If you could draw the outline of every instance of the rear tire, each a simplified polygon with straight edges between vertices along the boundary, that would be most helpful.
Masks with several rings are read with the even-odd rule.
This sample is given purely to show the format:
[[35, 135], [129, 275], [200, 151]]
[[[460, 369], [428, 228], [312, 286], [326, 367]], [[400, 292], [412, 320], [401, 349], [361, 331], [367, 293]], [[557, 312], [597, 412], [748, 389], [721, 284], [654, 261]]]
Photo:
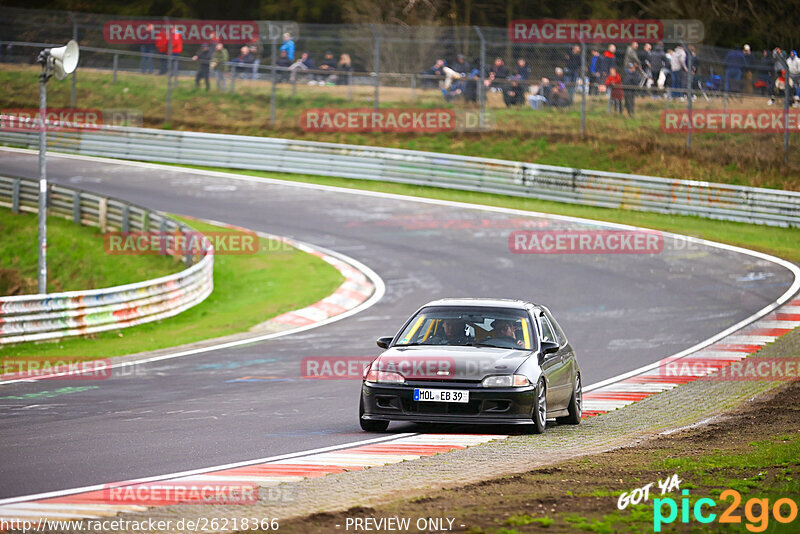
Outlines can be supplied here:
[[546, 391], [544, 379], [540, 377], [535, 390], [535, 398], [532, 417], [533, 421], [533, 425], [531, 425], [531, 432], [534, 434], [543, 434], [546, 428], [546, 416], [547, 412]]
[[382, 432], [386, 431], [389, 425], [389, 421], [375, 420], [366, 420], [363, 418], [364, 412], [363, 403], [363, 399], [359, 405], [359, 418], [360, 426], [363, 431], [372, 432]]
[[582, 417], [582, 387], [580, 375], [576, 375], [576, 377], [571, 399], [568, 408], [568, 415], [566, 416], [557, 418], [557, 422], [560, 424], [567, 424], [576, 425], [580, 424]]

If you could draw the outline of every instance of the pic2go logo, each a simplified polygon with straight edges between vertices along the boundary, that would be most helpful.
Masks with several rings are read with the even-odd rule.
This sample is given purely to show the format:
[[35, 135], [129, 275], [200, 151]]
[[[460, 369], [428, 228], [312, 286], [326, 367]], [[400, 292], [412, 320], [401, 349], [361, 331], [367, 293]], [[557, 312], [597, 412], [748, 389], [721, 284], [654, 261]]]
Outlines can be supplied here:
[[[709, 498], [698, 499], [693, 506], [689, 504], [689, 490], [683, 489], [680, 508], [681, 522], [685, 524], [691, 522], [690, 511], [697, 522], [707, 524], [716, 520], [721, 524], [742, 524], [742, 516], [736, 513], [741, 501], [741, 495], [737, 490], [727, 489], [720, 494], [720, 500], [725, 501], [731, 499], [731, 503], [717, 519], [717, 514], [709, 510], [717, 506], [716, 502]], [[744, 504], [744, 511], [746, 520], [745, 527], [749, 532], [763, 532], [768, 528], [770, 515], [778, 522], [785, 524], [790, 523], [796, 519], [798, 514], [797, 504], [791, 499], [783, 498], [776, 500], [770, 509], [769, 499], [763, 498], [751, 498]], [[654, 516], [653, 523], [655, 532], [661, 532], [663, 524], [671, 524], [677, 519], [679, 508], [674, 498], [654, 498]], [[668, 511], [666, 517], [665, 507]]]

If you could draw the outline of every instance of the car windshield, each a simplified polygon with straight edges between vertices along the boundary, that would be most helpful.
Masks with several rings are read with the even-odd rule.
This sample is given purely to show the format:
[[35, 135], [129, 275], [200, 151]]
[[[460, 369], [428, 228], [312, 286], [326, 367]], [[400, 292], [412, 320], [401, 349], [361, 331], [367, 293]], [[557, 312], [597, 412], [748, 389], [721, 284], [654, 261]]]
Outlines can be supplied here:
[[406, 325], [395, 346], [428, 345], [463, 346], [480, 346], [526, 350], [531, 350], [534, 343], [531, 326], [526, 311], [511, 308], [438, 306], [424, 308]]

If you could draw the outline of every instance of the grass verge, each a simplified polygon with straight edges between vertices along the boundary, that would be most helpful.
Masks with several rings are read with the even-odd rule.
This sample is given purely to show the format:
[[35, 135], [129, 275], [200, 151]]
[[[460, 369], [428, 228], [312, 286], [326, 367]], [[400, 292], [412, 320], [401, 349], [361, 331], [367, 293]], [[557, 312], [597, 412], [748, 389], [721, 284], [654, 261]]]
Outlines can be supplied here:
[[[251, 327], [282, 313], [307, 306], [329, 295], [344, 281], [343, 276], [333, 267], [319, 258], [262, 238], [259, 253], [250, 255], [216, 255], [214, 271], [214, 291], [204, 302], [174, 317], [130, 328], [77, 338], [67, 338], [52, 342], [28, 343], [0, 348], [0, 357], [23, 356], [30, 358], [45, 357], [67, 358], [72, 361], [81, 361], [160, 349], [246, 331]], [[192, 220], [184, 221], [201, 232], [219, 230], [219, 227]], [[104, 256], [103, 261], [114, 267], [119, 256]]]
[[575, 205], [542, 200], [521, 198], [475, 192], [461, 191], [431, 187], [341, 178], [256, 171], [247, 171], [193, 166], [199, 169], [238, 173], [246, 175], [366, 190], [453, 201], [579, 217], [625, 224], [682, 234], [743, 247], [775, 255], [788, 260], [800, 263], [800, 228], [782, 228], [715, 220], [692, 216], [659, 214], [646, 212]]
[[[105, 253], [102, 234], [98, 228], [76, 225], [71, 221], [57, 217], [47, 217], [47, 263], [48, 269], [47, 292], [56, 292], [116, 286], [156, 278], [182, 270], [183, 266], [176, 258], [160, 256], [110, 256]], [[37, 293], [38, 231], [38, 214], [23, 213], [15, 214], [9, 209], [0, 207], [0, 295], [5, 296]]]
[[[300, 113], [311, 108], [372, 107], [373, 87], [355, 86], [349, 99], [346, 86], [314, 87], [298, 84], [294, 95], [290, 84], [277, 84], [276, 123], [271, 125], [269, 115], [271, 84], [267, 81], [236, 80], [236, 94], [194, 89], [193, 80], [183, 77], [173, 91], [169, 125], [164, 123], [166, 108], [166, 77], [120, 71], [117, 83], [113, 83], [111, 73], [83, 68], [77, 78], [77, 107], [100, 109], [128, 109], [141, 111], [145, 126], [199, 131], [292, 138], [424, 150], [600, 170], [778, 188], [800, 190], [800, 134], [791, 133], [788, 163], [783, 160], [783, 136], [779, 133], [694, 133], [691, 151], [685, 150], [686, 134], [664, 132], [661, 128], [661, 113], [665, 108], [664, 101], [639, 98], [635, 118], [608, 113], [606, 97], [589, 97], [587, 108], [586, 135], [581, 135], [578, 105], [566, 110], [531, 110], [527, 107], [506, 109], [499, 93], [489, 93], [487, 105], [494, 116], [494, 129], [486, 132], [442, 133], [437, 134], [385, 133], [305, 132], [299, 126]], [[1, 65], [0, 84], [7, 89], [0, 96], [1, 108], [38, 108], [35, 90], [39, 67]], [[412, 91], [401, 87], [381, 87], [381, 108], [449, 107], [477, 110], [463, 103], [445, 103], [438, 89]], [[51, 107], [70, 107], [71, 84], [63, 83], [48, 87], [48, 101]], [[765, 98], [730, 99], [727, 108], [768, 109]], [[697, 99], [694, 109], [722, 109], [722, 101]], [[684, 108], [686, 104], [674, 102], [671, 109]]]

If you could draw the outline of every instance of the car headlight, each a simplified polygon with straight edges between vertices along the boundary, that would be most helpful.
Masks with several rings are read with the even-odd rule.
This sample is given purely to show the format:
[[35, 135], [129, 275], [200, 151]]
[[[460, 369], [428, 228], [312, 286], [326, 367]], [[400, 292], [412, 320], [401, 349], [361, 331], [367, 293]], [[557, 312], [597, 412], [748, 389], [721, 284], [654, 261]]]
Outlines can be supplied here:
[[400, 373], [394, 372], [377, 370], [370, 368], [364, 379], [367, 382], [379, 383], [400, 384], [405, 383], [405, 379]]
[[518, 387], [529, 386], [530, 384], [529, 380], [523, 375], [498, 375], [496, 376], [488, 376], [481, 383], [482, 387]]

